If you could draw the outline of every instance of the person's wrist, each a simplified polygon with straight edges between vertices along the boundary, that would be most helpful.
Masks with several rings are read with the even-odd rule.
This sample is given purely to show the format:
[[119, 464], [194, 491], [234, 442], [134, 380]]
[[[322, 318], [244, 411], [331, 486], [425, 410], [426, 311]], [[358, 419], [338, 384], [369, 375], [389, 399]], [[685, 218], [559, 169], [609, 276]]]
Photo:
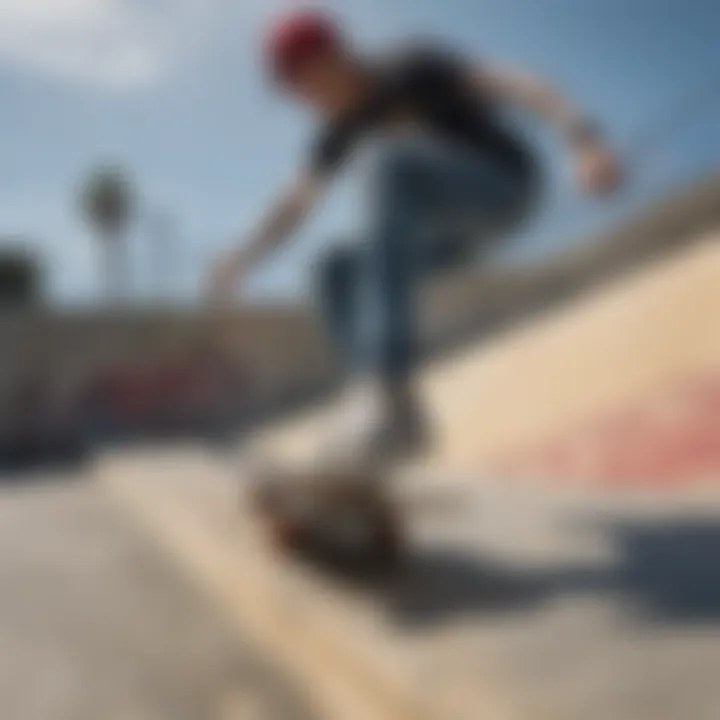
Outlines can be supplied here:
[[604, 138], [597, 124], [585, 118], [580, 118], [569, 123], [566, 129], [566, 134], [568, 142], [573, 150], [580, 152], [590, 149], [600, 148], [604, 146]]

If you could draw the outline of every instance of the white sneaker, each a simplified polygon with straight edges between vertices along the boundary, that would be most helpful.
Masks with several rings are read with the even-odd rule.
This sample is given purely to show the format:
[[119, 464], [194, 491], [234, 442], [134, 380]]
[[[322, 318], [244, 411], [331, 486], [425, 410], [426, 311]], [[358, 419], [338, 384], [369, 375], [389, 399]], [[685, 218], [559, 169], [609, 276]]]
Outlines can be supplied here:
[[413, 402], [404, 402], [393, 408], [382, 402], [380, 398], [382, 392], [376, 385], [367, 383], [353, 387], [343, 401], [341, 416], [330, 433], [330, 455], [352, 462], [385, 462], [411, 457], [423, 451], [428, 444], [430, 435], [426, 419], [417, 404]]

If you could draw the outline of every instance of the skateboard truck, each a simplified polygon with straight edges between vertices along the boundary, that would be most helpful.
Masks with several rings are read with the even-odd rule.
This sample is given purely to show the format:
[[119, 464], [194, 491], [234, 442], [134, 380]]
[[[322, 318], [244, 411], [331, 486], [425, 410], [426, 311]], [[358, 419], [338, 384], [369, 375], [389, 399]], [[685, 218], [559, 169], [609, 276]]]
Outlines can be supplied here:
[[376, 567], [395, 565], [401, 556], [401, 531], [396, 509], [388, 496], [386, 485], [390, 473], [358, 467], [321, 466], [290, 470], [258, 462], [249, 471], [251, 507], [260, 521], [272, 546], [283, 552], [305, 554], [334, 560], [342, 564], [361, 564]]

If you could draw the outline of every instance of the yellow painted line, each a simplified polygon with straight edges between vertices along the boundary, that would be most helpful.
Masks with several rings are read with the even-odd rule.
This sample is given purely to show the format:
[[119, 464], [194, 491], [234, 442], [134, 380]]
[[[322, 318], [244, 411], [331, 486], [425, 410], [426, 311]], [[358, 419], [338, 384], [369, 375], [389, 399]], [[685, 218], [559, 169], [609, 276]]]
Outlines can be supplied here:
[[208, 528], [188, 504], [173, 498], [171, 492], [159, 492], [151, 476], [140, 481], [129, 479], [127, 472], [103, 475], [104, 487], [149, 529], [164, 548], [180, 560], [185, 569], [225, 613], [243, 638], [251, 637], [275, 661], [308, 692], [320, 712], [330, 720], [429, 720], [437, 716], [388, 682], [321, 630], [318, 623], [299, 623], [278, 609], [278, 599], [259, 572], [254, 572], [236, 547], [224, 537]]

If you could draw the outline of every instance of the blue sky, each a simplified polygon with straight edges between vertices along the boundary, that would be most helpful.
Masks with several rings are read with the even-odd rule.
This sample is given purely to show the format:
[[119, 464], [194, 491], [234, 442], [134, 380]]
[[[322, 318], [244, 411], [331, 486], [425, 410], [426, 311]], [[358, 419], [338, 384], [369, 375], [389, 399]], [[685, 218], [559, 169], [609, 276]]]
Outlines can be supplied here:
[[[25, 236], [48, 260], [54, 297], [66, 302], [87, 301], [97, 292], [97, 260], [92, 240], [78, 215], [74, 199], [79, 182], [94, 165], [105, 160], [121, 162], [134, 175], [146, 213], [170, 210], [178, 231], [171, 256], [161, 270], [174, 292], [191, 299], [206, 261], [235, 234], [251, 226], [253, 218], [302, 157], [311, 128], [310, 120], [264, 87], [257, 63], [258, 37], [271, 14], [288, 3], [271, 0], [0, 0], [0, 235]], [[346, 19], [359, 40], [371, 46], [416, 33], [448, 39], [472, 53], [524, 65], [545, 75], [603, 121], [618, 145], [633, 147], [636, 133], [677, 98], [720, 72], [717, 31], [720, 26], [720, 3], [713, 0], [338, 0], [329, 4]], [[308, 256], [330, 236], [353, 229], [358, 211], [351, 178], [341, 183], [295, 245], [259, 276], [258, 288], [277, 294], [293, 292], [307, 281]], [[643, 181], [646, 190], [720, 164], [720, 108], [717, 102], [661, 150]], [[542, 140], [556, 181], [558, 204], [539, 231], [524, 240], [524, 247], [539, 251], [576, 226], [584, 227], [610, 216], [610, 209], [572, 198], [553, 143]], [[138, 223], [132, 237], [137, 292], [147, 293], [160, 274], [149, 269], [150, 239], [146, 223]]]

